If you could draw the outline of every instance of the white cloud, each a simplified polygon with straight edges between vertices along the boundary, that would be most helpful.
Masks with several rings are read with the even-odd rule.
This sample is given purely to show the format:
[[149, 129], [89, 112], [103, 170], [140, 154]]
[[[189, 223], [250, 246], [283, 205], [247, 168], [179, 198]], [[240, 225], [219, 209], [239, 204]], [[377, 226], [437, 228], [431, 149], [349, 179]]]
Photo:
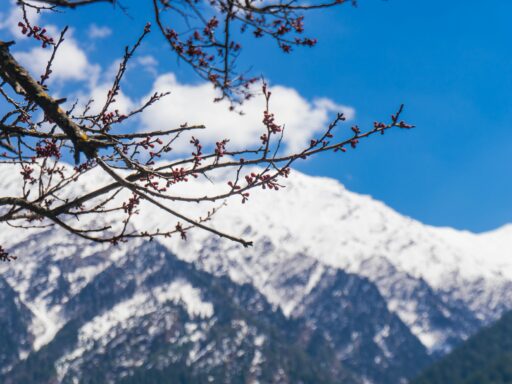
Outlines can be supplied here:
[[[58, 51], [52, 66], [52, 74], [50, 78], [50, 82], [56, 82], [68, 80], [87, 81], [91, 87], [97, 82], [100, 72], [100, 67], [90, 63], [84, 50], [80, 48], [77, 42], [73, 37], [73, 31], [69, 29], [64, 41]], [[33, 48], [28, 51], [13, 51], [14, 56], [30, 71], [33, 76], [38, 77], [44, 72], [52, 53], [52, 47], [43, 48], [39, 46]], [[0, 29], [6, 30], [14, 37], [21, 41], [23, 39], [30, 40], [22, 34], [18, 23], [23, 21], [23, 15], [20, 7], [16, 5], [16, 0], [11, 0], [11, 7], [9, 12], [5, 14], [0, 14]], [[33, 27], [41, 22], [41, 14], [36, 12], [34, 8], [30, 7], [25, 7], [28, 19]], [[54, 25], [45, 25], [44, 27], [47, 31], [47, 35], [57, 40], [60, 34], [60, 30]]]
[[[16, 0], [11, 0], [11, 7], [10, 11], [6, 14], [0, 14], [0, 29], [6, 29], [14, 36], [18, 38], [23, 37], [20, 27], [18, 25], [19, 22], [23, 22], [23, 15], [20, 7], [16, 5]], [[32, 25], [37, 25], [40, 19], [41, 14], [37, 12], [34, 8], [30, 7], [26, 7], [26, 11], [28, 19]]]
[[153, 76], [156, 77], [158, 76], [158, 71], [157, 69], [158, 63], [157, 59], [153, 56], [149, 55], [144, 55], [146, 56], [141, 56], [136, 58], [136, 64], [141, 66], [147, 72]]
[[[213, 103], [216, 93], [209, 83], [203, 83], [195, 85], [182, 84], [178, 82], [174, 74], [164, 74], [157, 78], [151, 93], [171, 91], [171, 94], [149, 108], [141, 117], [144, 129], [148, 130], [174, 128], [186, 122], [190, 125], [195, 124], [203, 124], [207, 126], [206, 130], [193, 132], [205, 144], [213, 144], [217, 141], [226, 138], [230, 138], [230, 148], [241, 148], [258, 144], [260, 135], [265, 131], [262, 122], [264, 106], [264, 96], [257, 96], [244, 104], [243, 108], [244, 116], [229, 111], [227, 102]], [[310, 101], [301, 96], [295, 89], [281, 86], [272, 86], [271, 111], [275, 114], [277, 123], [285, 125], [285, 135], [284, 141], [287, 152], [294, 152], [303, 149], [314, 135], [324, 130], [332, 118], [334, 113], [343, 112], [349, 120], [356, 114], [352, 108], [337, 104], [330, 99], [322, 98]], [[183, 148], [175, 147], [177, 151], [191, 149], [187, 146]]]
[[[91, 85], [96, 83], [100, 72], [100, 66], [90, 63], [84, 50], [80, 48], [77, 42], [72, 35], [72, 31], [69, 32], [61, 46], [60, 46], [52, 66], [52, 74], [50, 80], [54, 82], [71, 80], [80, 81], [88, 81]], [[35, 76], [41, 75], [44, 71], [52, 53], [52, 48], [45, 48], [37, 47], [27, 51], [14, 53], [15, 57]], [[47, 29], [50, 36], [57, 36], [59, 33], [56, 27], [48, 25]]]
[[[107, 83], [97, 85], [91, 89], [90, 94], [86, 95], [80, 95], [79, 98], [82, 102], [84, 102], [92, 98], [94, 101], [91, 106], [91, 113], [99, 113], [103, 106], [106, 101], [108, 93], [112, 85]], [[115, 101], [108, 110], [111, 111], [118, 109], [120, 113], [125, 114], [131, 111], [135, 107], [135, 103], [126, 95], [121, 91], [115, 97]]]
[[[128, 64], [126, 78], [137, 75], [130, 75], [135, 68], [138, 72], [140, 68], [157, 78], [158, 74], [158, 61], [154, 56], [148, 55], [143, 56], [134, 56]], [[122, 59], [120, 58], [113, 61], [104, 72], [102, 78], [106, 81], [112, 81], [118, 73], [119, 69]]]
[[[225, 138], [230, 138], [229, 149], [239, 149], [258, 145], [260, 135], [265, 131], [262, 122], [264, 106], [264, 96], [257, 96], [243, 104], [243, 116], [229, 111], [229, 105], [226, 100], [215, 104], [212, 100], [218, 95], [208, 82], [193, 85], [179, 83], [173, 73], [157, 75], [158, 61], [151, 55], [136, 57], [133, 63], [156, 77], [150, 96], [156, 92], [171, 92], [171, 94], [155, 104], [139, 117], [144, 130], [175, 128], [183, 123], [207, 125], [207, 129], [193, 132], [204, 144], [211, 145]], [[277, 123], [285, 126], [284, 144], [286, 152], [296, 152], [304, 148], [311, 138], [324, 130], [336, 113], [343, 112], [349, 120], [354, 117], [354, 110], [326, 98], [306, 99], [293, 88], [281, 86], [272, 86], [271, 90], [273, 94], [271, 101], [271, 111], [275, 114]], [[73, 37], [72, 30], [69, 30], [65, 40], [59, 49], [52, 68], [53, 72], [50, 80], [58, 85], [63, 85], [70, 81], [81, 82], [68, 99], [75, 99], [76, 95], [82, 104], [91, 98], [95, 100], [92, 112], [98, 112], [104, 102], [111, 85], [110, 81], [118, 70], [119, 60], [104, 70], [98, 65], [90, 62], [88, 56]], [[36, 77], [43, 73], [51, 54], [51, 48], [36, 47], [28, 51], [14, 53], [18, 60]], [[17, 37], [20, 33], [17, 24], [22, 17], [14, 0], [10, 13], [0, 17], [0, 28], [7, 29]], [[122, 114], [130, 111], [140, 103], [120, 92], [112, 109], [118, 109]], [[110, 28], [94, 25], [89, 26], [89, 38], [100, 38], [108, 36], [111, 32]], [[57, 38], [59, 33], [57, 26], [46, 26], [49, 36]], [[182, 140], [183, 147], [174, 147], [176, 151], [191, 151], [187, 140]], [[39, 15], [29, 11], [29, 16], [34, 24], [39, 21]]]
[[158, 61], [153, 56], [149, 55], [144, 55], [146, 56], [141, 56], [137, 58], [138, 65], [139, 64], [143, 66], [156, 66], [158, 65]]
[[88, 34], [89, 38], [94, 39], [98, 39], [105, 38], [111, 35], [112, 31], [109, 27], [105, 26], [99, 26], [95, 24], [91, 24], [88, 30]]

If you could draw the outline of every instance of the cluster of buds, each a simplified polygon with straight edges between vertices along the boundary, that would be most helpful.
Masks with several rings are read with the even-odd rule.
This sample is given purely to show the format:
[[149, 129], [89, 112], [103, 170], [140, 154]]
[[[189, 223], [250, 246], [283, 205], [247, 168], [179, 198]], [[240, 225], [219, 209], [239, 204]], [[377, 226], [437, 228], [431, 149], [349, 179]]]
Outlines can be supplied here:
[[274, 134], [282, 131], [282, 127], [279, 125], [275, 123], [275, 118], [273, 113], [269, 113], [268, 111], [264, 111], [264, 114], [263, 123], [267, 128], [270, 133]]
[[53, 157], [60, 160], [61, 153], [59, 148], [55, 139], [51, 140], [47, 139], [44, 139], [36, 145], [35, 149], [37, 158], [46, 158]]
[[253, 171], [250, 175], [246, 175], [245, 178], [246, 181], [248, 185], [250, 185], [254, 184], [257, 180], [259, 176], [255, 173]]
[[203, 30], [203, 34], [209, 38], [209, 39], [213, 39], [214, 32], [217, 27], [219, 26], [219, 22], [217, 18], [214, 15], [213, 17], [209, 19], [205, 26]]
[[[286, 53], [290, 53], [292, 50], [292, 45], [298, 45], [311, 47], [317, 44], [317, 40], [312, 38], [302, 38], [298, 36], [293, 37], [293, 33], [301, 35], [304, 31], [304, 16], [300, 15], [301, 16], [292, 17], [288, 14], [281, 18], [277, 18], [271, 21], [268, 21], [264, 14], [256, 18], [252, 12], [247, 12], [245, 18], [254, 28], [252, 33], [254, 37], [259, 38], [268, 35], [276, 39], [280, 48]], [[240, 31], [244, 32], [247, 28], [247, 24], [243, 24]], [[292, 37], [288, 37], [291, 33]]]
[[374, 122], [374, 129], [377, 130], [385, 129], [387, 127], [386, 124], [385, 124], [381, 122]]
[[260, 177], [261, 181], [262, 189], [267, 189], [265, 188], [271, 189], [275, 189], [273, 190], [278, 191], [280, 186], [271, 175], [264, 175]]
[[136, 144], [141, 145], [143, 149], [147, 150], [150, 148], [155, 148], [155, 144], [154, 143], [158, 141], [154, 140], [153, 140], [151, 136], [148, 136]]
[[227, 183], [231, 188], [234, 191], [239, 190], [242, 188], [238, 185], [237, 185], [231, 181], [228, 181]]
[[346, 148], [343, 145], [335, 147], [333, 151], [336, 152], [340, 151], [342, 152], [346, 152]]
[[134, 209], [140, 204], [140, 200], [139, 196], [134, 194], [129, 198], [128, 202], [124, 202], [122, 207], [123, 207], [124, 212], [129, 214], [130, 215], [134, 214], [139, 212]]
[[[242, 204], [245, 204], [246, 200], [247, 202], [250, 195], [250, 193], [245, 191], [246, 192], [242, 191], [242, 187], [236, 184], [231, 181], [228, 181], [227, 183], [230, 187], [232, 192], [235, 193], [240, 194], [242, 197]], [[246, 181], [248, 177], [249, 176], [246, 176]], [[251, 174], [254, 175], [256, 174]]]
[[242, 199], [242, 204], [245, 204], [246, 200], [247, 202], [250, 195], [250, 193], [248, 192], [243, 192], [241, 193]]
[[[190, 61], [196, 64], [197, 66], [205, 68], [210, 66], [210, 63], [214, 61], [215, 56], [202, 49], [200, 45], [203, 38], [197, 30], [184, 41], [180, 39], [178, 33], [172, 29], [167, 29], [165, 35], [174, 50], [180, 55], [184, 56]], [[208, 37], [213, 44], [215, 41], [212, 35], [205, 32], [204, 35]]]
[[191, 152], [194, 159], [195, 166], [199, 166], [203, 157], [202, 158], [203, 153], [202, 152], [202, 145], [201, 145], [199, 140], [196, 138], [192, 136], [190, 142], [195, 148], [195, 152]]
[[[208, 79], [214, 86], [223, 92], [218, 100], [228, 98], [235, 104], [251, 98], [253, 94], [249, 88], [256, 79], [246, 78], [234, 67], [242, 47], [235, 34], [235, 26], [243, 33], [247, 31], [257, 38], [267, 36], [275, 40], [278, 46], [286, 53], [291, 52], [294, 46], [302, 46], [311, 47], [317, 44], [317, 39], [304, 36], [304, 17], [301, 10], [313, 9], [315, 5], [306, 5], [299, 7], [294, 7], [286, 2], [267, 7], [255, 7], [252, 1], [246, 2], [228, 2], [212, 0], [207, 2], [214, 9], [213, 16], [199, 18], [199, 24], [193, 25], [187, 20], [186, 24], [190, 27], [182, 31], [174, 29], [159, 23], [161, 31], [176, 54], [191, 66], [204, 79]], [[166, 11], [176, 12], [179, 16], [186, 17], [184, 13], [173, 6], [166, 5], [161, 12]], [[197, 5], [199, 1], [195, 0], [187, 3], [195, 12], [204, 12]], [[333, 5], [332, 0], [324, 4], [328, 6]], [[342, 4], [344, 0], [334, 2]]]
[[181, 224], [182, 223], [177, 223], [175, 228], [178, 233], [179, 233], [182, 240], [186, 240], [187, 238], [186, 233], [184, 229]]
[[117, 109], [113, 112], [105, 112], [101, 117], [102, 123], [106, 126], [107, 126], [115, 122], [120, 122], [127, 118], [127, 116], [123, 114], [121, 114]]
[[215, 153], [217, 157], [223, 157], [226, 152], [225, 146], [229, 141], [228, 139], [224, 139], [223, 141], [217, 142], [216, 143]]
[[152, 189], [158, 192], [166, 192], [167, 190], [167, 186], [160, 186], [160, 182], [158, 181], [152, 181], [155, 177], [154, 175], [150, 174], [148, 176], [140, 180], [145, 180], [146, 182], [146, 184], [144, 186], [145, 188]]
[[35, 170], [31, 167], [27, 165], [23, 165], [21, 170], [20, 173], [23, 177], [23, 180], [26, 181], [33, 183], [36, 181], [32, 175], [32, 174], [34, 171]]
[[31, 26], [20, 21], [18, 25], [21, 29], [22, 34], [26, 35], [28, 37], [32, 37], [42, 43], [42, 47], [45, 48], [49, 45], [55, 45], [53, 38], [46, 36], [47, 30], [38, 26]]
[[168, 187], [179, 182], [188, 182], [187, 174], [185, 168], [173, 168], [172, 171], [172, 178], [168, 180], [167, 181], [167, 187]]
[[17, 259], [17, 257], [9, 254], [8, 252], [4, 250], [2, 246], [0, 246], [0, 261], [3, 262], [9, 262]]
[[416, 126], [407, 123], [403, 121], [401, 121], [396, 124], [399, 128], [410, 129], [415, 127]]
[[[245, 175], [245, 179], [248, 185], [249, 186], [253, 185], [257, 183], [261, 183], [262, 189], [273, 189], [277, 191], [281, 186], [277, 182], [275, 177], [268, 174], [260, 175], [253, 172], [249, 175]], [[281, 176], [288, 177], [290, 172], [289, 168], [284, 168], [277, 173]], [[236, 186], [233, 187], [229, 182], [228, 184], [234, 189], [240, 188]]]
[[78, 165], [74, 167], [75, 172], [79, 173], [84, 172], [87, 170], [88, 170], [93, 167], [94, 163], [93, 162], [89, 160], [85, 162]]
[[[232, 77], [232, 68], [228, 58], [237, 53], [242, 48], [239, 43], [232, 41], [227, 42], [223, 47], [215, 38], [214, 33], [218, 21], [214, 16], [206, 25], [202, 34], [196, 29], [187, 38], [181, 39], [179, 34], [174, 29], [166, 29], [165, 35], [173, 50], [182, 58], [187, 62], [205, 79], [209, 80], [215, 88], [223, 90], [220, 96], [213, 100], [217, 102], [222, 100], [227, 96], [231, 97], [237, 94], [236, 99], [247, 100], [253, 96], [250, 86], [259, 80], [255, 77], [246, 77], [240, 73]], [[235, 106], [231, 104], [230, 109], [234, 110]], [[228, 63], [226, 67], [224, 63]]]
[[284, 167], [286, 168], [281, 168], [278, 173], [279, 173], [279, 175], [284, 177], [287, 178], [289, 177], [291, 170], [289, 167]]
[[403, 108], [403, 105], [402, 105], [399, 111], [395, 114], [391, 115], [392, 125], [400, 128], [409, 129], [416, 127], [407, 123], [402, 120], [400, 122], [399, 119], [400, 115]]

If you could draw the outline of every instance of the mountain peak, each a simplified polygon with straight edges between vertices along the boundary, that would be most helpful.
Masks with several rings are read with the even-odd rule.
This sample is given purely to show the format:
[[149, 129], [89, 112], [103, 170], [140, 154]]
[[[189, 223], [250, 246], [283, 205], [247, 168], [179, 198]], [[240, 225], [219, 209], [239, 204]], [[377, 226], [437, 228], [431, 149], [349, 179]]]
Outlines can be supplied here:
[[[309, 176], [293, 170], [281, 191], [254, 190], [245, 205], [234, 199], [214, 216], [210, 224], [220, 230], [255, 241], [254, 246], [247, 249], [198, 229], [189, 231], [187, 242], [175, 237], [155, 240], [154, 243], [197, 271], [202, 271], [213, 279], [227, 279], [239, 287], [251, 287], [273, 311], [281, 312], [285, 321], [304, 321], [314, 328], [321, 325], [330, 339], [340, 361], [359, 372], [365, 371], [359, 352], [349, 347], [358, 340], [371, 349], [379, 368], [371, 374], [380, 376], [387, 366], [400, 371], [406, 362], [389, 353], [388, 344], [417, 355], [420, 362], [445, 353], [484, 325], [496, 319], [512, 305], [512, 225], [481, 234], [429, 226], [402, 215], [371, 197], [351, 192], [336, 180]], [[0, 241], [21, 257], [16, 262], [0, 266], [0, 272], [19, 302], [33, 316], [25, 333], [26, 344], [32, 342], [32, 353], [43, 353], [67, 328], [75, 315], [80, 317], [87, 295], [103, 295], [102, 286], [106, 274], [119, 275], [119, 291], [111, 292], [109, 301], [96, 308], [88, 321], [90, 329], [119, 304], [125, 315], [119, 326], [124, 327], [146, 314], [138, 310], [151, 301], [151, 311], [160, 311], [168, 302], [181, 306], [188, 316], [207, 319], [216, 315], [212, 298], [191, 281], [171, 279], [156, 286], [144, 285], [161, 269], [168, 268], [169, 258], [158, 256], [163, 252], [144, 248], [141, 240], [118, 245], [89, 243], [66, 234], [57, 228], [23, 231], [1, 226]], [[195, 179], [185, 184], [173, 186], [171, 193], [184, 195], [209, 194], [227, 187], [227, 173], [219, 171], [214, 180]], [[139, 215], [135, 216], [132, 225], [146, 229], [164, 229], [173, 223], [166, 213], [142, 203]], [[193, 205], [175, 202], [172, 208], [199, 217], [214, 205]], [[363, 316], [366, 310], [377, 308], [384, 323]], [[87, 188], [98, 187], [107, 181], [97, 177]], [[361, 324], [353, 321], [349, 314], [359, 314]], [[89, 343], [90, 335], [86, 332], [77, 334]], [[142, 249], [138, 258], [133, 256], [133, 249]], [[339, 335], [341, 323], [346, 324], [345, 333]], [[30, 352], [20, 349], [20, 357]]]

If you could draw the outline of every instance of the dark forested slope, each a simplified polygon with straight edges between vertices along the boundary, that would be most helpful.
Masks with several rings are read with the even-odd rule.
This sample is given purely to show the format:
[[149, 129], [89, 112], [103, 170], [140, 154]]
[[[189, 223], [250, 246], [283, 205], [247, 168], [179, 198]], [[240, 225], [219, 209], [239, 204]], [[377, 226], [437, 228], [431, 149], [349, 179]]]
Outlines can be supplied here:
[[411, 384], [508, 384], [512, 383], [512, 312], [508, 312], [495, 324], [482, 330], [443, 359], [429, 368]]

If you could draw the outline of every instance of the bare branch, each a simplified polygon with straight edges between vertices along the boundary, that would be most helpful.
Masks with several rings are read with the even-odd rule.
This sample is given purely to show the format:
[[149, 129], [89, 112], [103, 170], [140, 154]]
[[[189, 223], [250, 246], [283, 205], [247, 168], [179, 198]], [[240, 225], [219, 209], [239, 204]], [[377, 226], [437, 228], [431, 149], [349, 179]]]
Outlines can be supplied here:
[[[14, 43], [0, 41], [0, 98], [5, 112], [0, 118], [0, 167], [6, 167], [19, 178], [13, 190], [0, 194], [0, 222], [16, 228], [45, 228], [53, 225], [90, 241], [116, 243], [135, 238], [150, 238], [178, 235], [185, 240], [190, 229], [197, 228], [246, 247], [252, 245], [251, 241], [214, 227], [211, 220], [221, 206], [233, 198], [246, 202], [254, 188], [277, 191], [285, 187], [284, 180], [295, 162], [328, 151], [340, 153], [357, 148], [361, 141], [394, 128], [407, 129], [414, 127], [402, 121], [403, 105], [387, 123], [377, 122], [365, 131], [356, 126], [342, 130], [346, 118], [339, 113], [319, 136], [295, 153], [283, 154], [282, 148], [286, 133], [271, 109], [271, 93], [264, 81], [261, 89], [266, 102], [262, 115], [261, 136], [255, 137], [254, 145], [246, 148], [231, 148], [229, 137], [220, 139], [213, 145], [203, 146], [199, 136], [185, 137], [185, 133], [208, 129], [202, 125], [188, 125], [162, 130], [135, 132], [125, 128], [125, 123], [141, 113], [150, 113], [149, 107], [162, 100], [168, 93], [155, 93], [133, 110], [120, 112], [116, 107], [116, 98], [121, 92], [130, 63], [151, 30], [148, 23], [133, 45], [125, 48], [118, 68], [104, 102], [95, 113], [90, 99], [82, 109], [78, 100], [65, 110], [61, 107], [66, 99], [53, 99], [46, 85], [52, 75], [52, 65], [65, 38], [66, 27], [55, 42], [42, 27], [30, 24], [25, 7], [34, 7], [39, 11], [55, 11], [56, 7], [71, 8], [103, 1], [99, 0], [39, 0], [40, 6], [18, 0], [24, 14], [19, 26], [24, 34], [52, 52], [39, 82], [11, 55], [10, 48]], [[326, 0], [312, 5], [302, 0], [290, 0], [265, 4], [251, 0], [214, 0], [203, 5], [216, 12], [204, 11], [197, 2], [185, 0], [151, 0], [156, 23], [173, 52], [192, 67], [198, 74], [220, 90], [219, 100], [227, 97], [233, 105], [251, 97], [256, 79], [247, 78], [235, 70], [235, 63], [241, 47], [232, 39], [235, 28], [251, 31], [256, 38], [266, 36], [274, 39], [284, 52], [289, 52], [292, 46], [313, 46], [315, 40], [301, 36], [303, 29], [302, 11], [337, 6], [346, 1]], [[199, 177], [212, 181], [218, 170], [228, 171], [229, 179], [213, 192], [201, 191], [195, 195], [179, 193], [175, 186]], [[139, 228], [132, 219], [149, 204], [176, 221], [162, 229]], [[180, 33], [169, 27], [167, 14], [184, 17], [190, 29]], [[178, 158], [169, 156], [178, 141], [188, 140], [190, 155]], [[190, 210], [175, 207], [177, 202], [209, 208], [206, 213], [192, 214]], [[0, 246], [0, 260], [13, 260], [13, 256]], [[75, 167], [64, 162], [72, 153], [75, 160]], [[85, 154], [85, 160], [80, 163], [80, 152]]]

